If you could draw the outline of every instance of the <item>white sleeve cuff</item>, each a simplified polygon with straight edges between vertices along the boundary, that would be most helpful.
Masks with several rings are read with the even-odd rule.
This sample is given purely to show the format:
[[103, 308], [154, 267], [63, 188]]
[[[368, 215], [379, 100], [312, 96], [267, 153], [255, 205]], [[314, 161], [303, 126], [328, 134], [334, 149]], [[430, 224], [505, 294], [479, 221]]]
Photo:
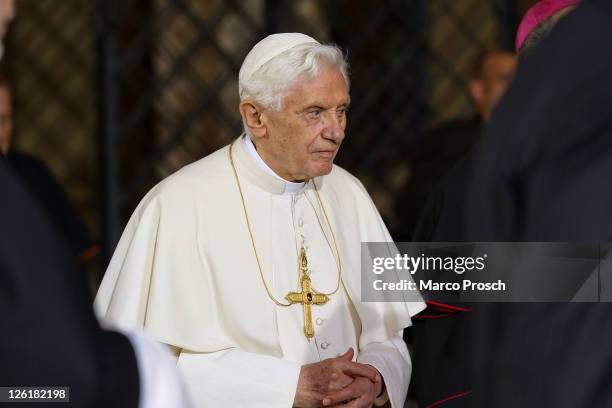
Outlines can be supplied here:
[[411, 373], [411, 365], [409, 353], [400, 333], [385, 342], [368, 344], [361, 350], [357, 358], [358, 362], [371, 365], [379, 371], [385, 383], [385, 392], [378, 398], [374, 402], [376, 406], [383, 405], [389, 400], [393, 408], [403, 408], [407, 394]]

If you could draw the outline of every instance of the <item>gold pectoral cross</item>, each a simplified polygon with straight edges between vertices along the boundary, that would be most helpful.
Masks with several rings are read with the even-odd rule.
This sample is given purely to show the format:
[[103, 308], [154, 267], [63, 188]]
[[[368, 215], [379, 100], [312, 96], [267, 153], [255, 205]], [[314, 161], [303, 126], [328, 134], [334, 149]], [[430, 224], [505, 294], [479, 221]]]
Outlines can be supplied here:
[[311, 281], [308, 271], [308, 267], [306, 255], [304, 247], [302, 245], [300, 252], [300, 270], [301, 274], [300, 279], [301, 292], [289, 292], [284, 298], [292, 304], [303, 304], [304, 324], [304, 334], [309, 341], [314, 335], [314, 331], [312, 319], [312, 305], [322, 305], [328, 302], [329, 298], [326, 294], [317, 293], [312, 290]]

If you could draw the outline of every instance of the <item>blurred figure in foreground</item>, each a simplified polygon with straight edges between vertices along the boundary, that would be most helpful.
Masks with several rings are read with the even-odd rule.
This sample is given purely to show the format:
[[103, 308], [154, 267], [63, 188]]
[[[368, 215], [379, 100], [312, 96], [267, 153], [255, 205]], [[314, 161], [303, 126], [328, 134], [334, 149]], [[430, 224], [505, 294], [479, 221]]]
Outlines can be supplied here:
[[[189, 407], [176, 369], [166, 350], [151, 339], [135, 333], [120, 333], [101, 329], [93, 314], [84, 276], [76, 272], [76, 260], [66, 243], [30, 191], [9, 165], [4, 155], [8, 150], [5, 136], [10, 134], [12, 124], [5, 108], [1, 118], [3, 154], [0, 154], [0, 185], [2, 189], [0, 204], [0, 325], [3, 331], [0, 339], [0, 386], [22, 390], [26, 387], [70, 387], [67, 394], [71, 407], [138, 407], [142, 408], [163, 407]], [[14, 15], [14, 0], [0, 0], [0, 48], [9, 23]], [[53, 399], [45, 398], [39, 401], [20, 399], [14, 402], [50, 403]], [[10, 397], [10, 393], [4, 391], [2, 397]], [[0, 95], [6, 103], [7, 93]]]
[[5, 159], [0, 156], [0, 184], [3, 190], [0, 238], [0, 324], [3, 328], [3, 334], [0, 338], [0, 366], [7, 368], [0, 371], [0, 386], [13, 386], [19, 389], [30, 386], [49, 387], [69, 387], [70, 405], [76, 407], [188, 407], [176, 369], [166, 350], [154, 341], [134, 333], [122, 334], [101, 329], [94, 316], [84, 276], [76, 272], [77, 264], [68, 247], [27, 189], [7, 164]]
[[[609, 184], [612, 171], [612, 83], [609, 79], [612, 63], [609, 41], [612, 36], [612, 4], [607, 0], [590, 0], [567, 13], [578, 2], [542, 1], [538, 10], [542, 13], [532, 13], [535, 22], [549, 20], [540, 16], [546, 12], [553, 19], [565, 10], [565, 15], [542, 43], [521, 62], [515, 85], [502, 103], [475, 156], [468, 206], [468, 238], [472, 240], [515, 241], [612, 242], [612, 191]], [[593, 303], [487, 304], [479, 315], [472, 344], [470, 350], [480, 358], [473, 366], [473, 377], [479, 392], [473, 396], [478, 406], [513, 407], [611, 407], [610, 368], [612, 364], [612, 303]], [[604, 296], [609, 278], [609, 270], [602, 270], [599, 289]], [[549, 285], [561, 285], [566, 277], [561, 275]]]
[[[484, 350], [473, 348], [473, 344], [492, 338], [497, 322], [507, 319], [500, 315], [487, 326], [480, 326], [481, 317], [498, 306], [482, 304], [456, 304], [449, 305], [449, 315], [445, 318], [415, 320], [413, 331], [415, 352], [414, 366], [415, 374], [415, 386], [420, 402], [425, 405], [453, 397], [453, 406], [504, 406], [496, 404], [485, 404], [470, 395], [473, 388], [480, 391], [489, 389], [489, 379], [484, 378], [484, 366], [479, 362]], [[506, 225], [508, 227], [517, 226], [517, 220], [503, 211], [495, 213], [497, 219], [482, 220], [483, 211], [474, 211], [471, 224], [466, 225], [465, 207], [470, 199], [491, 205], [488, 209], [492, 210], [506, 201], [492, 202], [490, 192], [483, 190], [483, 179], [495, 173], [494, 168], [503, 159], [513, 159], [520, 155], [515, 151], [505, 150], [483, 153], [482, 149], [476, 148], [481, 156], [470, 155], [469, 159], [464, 160], [443, 180], [431, 197], [421, 219], [413, 240], [418, 242], [479, 241], [522, 241], [515, 237], [473, 232], [478, 228]], [[525, 15], [517, 36], [517, 51], [532, 53], [551, 31], [560, 18], [568, 14], [579, 1], [573, 0], [554, 0], [540, 2]], [[532, 84], [529, 92], [525, 91], [521, 99], [515, 99], [512, 109], [507, 108], [513, 119], [500, 124], [499, 113], [495, 112], [483, 138], [482, 144], [503, 139], [519, 148], [527, 148], [528, 143], [520, 138], [515, 126], [526, 123], [527, 114], [523, 111], [533, 108], [530, 104], [538, 97], [539, 89], [548, 79], [544, 78], [542, 83]], [[507, 404], [517, 403], [521, 406], [536, 406], [532, 399], [538, 391], [533, 394], [506, 395]], [[535, 324], [539, 324], [538, 316], [546, 315], [535, 310], [533, 305], [510, 305], [509, 310], [527, 310]], [[506, 367], [497, 367], [490, 383], [514, 374], [509, 363]], [[528, 366], [530, 361], [537, 361], [527, 351], [517, 348], [513, 358], [520, 356], [520, 361]], [[473, 173], [470, 167], [486, 158], [490, 169], [481, 168]], [[493, 192], [509, 181], [498, 179], [489, 186]], [[524, 366], [523, 379], [534, 382], [534, 377], [528, 374], [529, 368]], [[564, 64], [549, 67], [545, 74], [551, 75]], [[522, 199], [520, 191], [514, 191], [515, 199]], [[526, 60], [523, 54], [518, 56], [521, 64]], [[540, 225], [538, 220], [532, 219], [532, 226]], [[541, 401], [540, 405], [547, 406], [552, 404]], [[519, 73], [526, 68], [521, 65], [518, 69]], [[529, 133], [526, 129], [521, 131], [523, 135]], [[530, 338], [522, 332], [523, 339]], [[531, 351], [541, 350], [534, 346]], [[506, 352], [513, 352], [510, 346]], [[561, 110], [553, 113], [560, 115]]]

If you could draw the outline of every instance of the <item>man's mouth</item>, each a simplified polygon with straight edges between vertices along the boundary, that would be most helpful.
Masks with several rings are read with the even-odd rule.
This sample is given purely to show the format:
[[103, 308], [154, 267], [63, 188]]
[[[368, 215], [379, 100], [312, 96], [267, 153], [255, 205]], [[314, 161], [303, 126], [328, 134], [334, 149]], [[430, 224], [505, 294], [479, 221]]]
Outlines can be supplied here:
[[316, 155], [324, 159], [329, 160], [333, 158], [335, 153], [335, 151], [333, 150], [329, 150], [325, 151], [319, 151], [315, 152]]

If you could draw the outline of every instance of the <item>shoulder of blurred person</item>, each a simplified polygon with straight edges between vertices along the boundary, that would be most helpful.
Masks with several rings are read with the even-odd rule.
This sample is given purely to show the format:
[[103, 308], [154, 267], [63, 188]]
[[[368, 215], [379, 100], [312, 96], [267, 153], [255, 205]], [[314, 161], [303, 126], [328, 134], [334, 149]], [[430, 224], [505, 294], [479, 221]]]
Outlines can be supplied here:
[[39, 202], [49, 218], [58, 229], [70, 245], [76, 256], [86, 253], [95, 247], [94, 243], [89, 233], [60, 184], [49, 168], [44, 162], [32, 155], [15, 151], [11, 149], [6, 157], [9, 164]]

